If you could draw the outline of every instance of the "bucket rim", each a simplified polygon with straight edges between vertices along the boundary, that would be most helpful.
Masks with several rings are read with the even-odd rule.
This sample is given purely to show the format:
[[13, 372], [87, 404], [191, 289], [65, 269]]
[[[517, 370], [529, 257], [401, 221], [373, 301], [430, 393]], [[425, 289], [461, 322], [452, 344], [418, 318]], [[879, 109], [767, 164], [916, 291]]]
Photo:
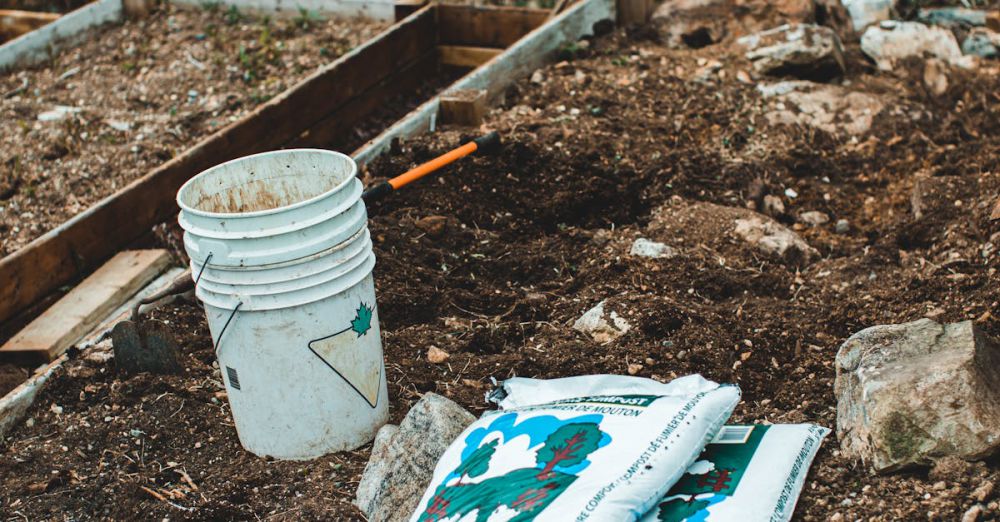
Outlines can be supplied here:
[[[213, 218], [224, 218], [228, 219], [250, 217], [258, 217], [281, 213], [303, 207], [325, 198], [332, 194], [342, 190], [357, 179], [358, 168], [357, 163], [352, 157], [341, 152], [326, 149], [308, 148], [297, 148], [293, 149], [283, 149], [263, 152], [232, 159], [211, 167], [200, 172], [186, 181], [176, 193], [175, 199], [181, 211], [202, 217]], [[231, 164], [265, 156], [278, 156], [300, 152], [316, 153], [335, 157], [346, 160], [350, 166], [350, 171], [343, 181], [330, 189], [307, 199], [288, 205], [263, 210], [247, 212], [214, 212], [202, 210], [189, 206], [182, 200], [182, 196], [189, 188], [195, 182], [201, 177]]]

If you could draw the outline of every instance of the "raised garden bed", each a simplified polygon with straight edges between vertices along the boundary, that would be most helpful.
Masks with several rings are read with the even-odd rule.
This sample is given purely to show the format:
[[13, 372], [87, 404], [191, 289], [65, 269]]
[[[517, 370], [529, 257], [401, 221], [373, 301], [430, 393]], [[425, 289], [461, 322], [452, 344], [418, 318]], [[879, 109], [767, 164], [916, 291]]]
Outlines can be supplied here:
[[65, 51], [43, 66], [9, 72], [0, 77], [0, 92], [9, 94], [0, 100], [0, 115], [7, 129], [0, 140], [2, 173], [0, 228], [3, 239], [0, 251], [6, 256], [213, 133], [241, 117], [385, 28], [388, 24], [357, 19], [321, 19], [307, 12], [296, 18], [272, 18], [262, 15], [247, 15], [225, 7], [181, 8], [168, 4], [148, 18], [100, 28], [80, 46]]
[[[393, 419], [397, 422], [422, 392], [436, 391], [479, 413], [490, 380], [512, 376], [553, 377], [591, 373], [631, 373], [663, 380], [694, 372], [742, 386], [744, 397], [733, 421], [834, 423], [833, 357], [842, 340], [862, 327], [930, 315], [941, 322], [974, 318], [985, 331], [997, 337], [997, 255], [982, 256], [983, 243], [1000, 231], [989, 217], [999, 185], [996, 161], [998, 76], [969, 75], [943, 99], [931, 99], [905, 78], [887, 80], [859, 69], [849, 74], [855, 89], [888, 97], [889, 108], [860, 141], [800, 126], [770, 125], [759, 91], [729, 74], [704, 81], [697, 79], [707, 58], [721, 59], [729, 72], [747, 68], [741, 57], [714, 49], [676, 51], [619, 33], [515, 86], [503, 107], [485, 121], [504, 135], [506, 147], [498, 158], [471, 158], [371, 208], [379, 302]], [[13, 431], [0, 458], [1, 505], [35, 519], [57, 516], [130, 517], [360, 519], [349, 503], [367, 456], [364, 450], [301, 463], [268, 462], [241, 451], [232, 426], [199, 304], [167, 306], [155, 315], [185, 339], [185, 376], [118, 378], [99, 354], [70, 361], [30, 412], [32, 422]], [[983, 482], [1000, 480], [997, 463], [961, 465], [881, 477], [839, 456], [833, 436], [824, 445], [800, 499], [797, 518], [825, 521], [838, 512], [846, 519], [958, 519], [975, 501], [968, 494]], [[782, 198], [786, 210], [776, 217], [796, 229], [822, 255], [806, 265], [763, 256], [741, 242], [717, 243], [711, 226], [678, 227], [681, 223], [653, 212], [663, 204], [713, 203], [727, 207], [758, 207], [762, 194]], [[457, 143], [468, 131], [456, 130], [410, 141], [399, 154], [383, 157], [369, 166], [374, 177], [388, 177]], [[569, 327], [584, 311], [605, 298], [633, 327], [616, 342], [601, 344]], [[911, 216], [910, 188], [921, 171], [957, 181], [926, 198], [923, 218]], [[677, 250], [676, 258], [653, 260], [628, 254], [637, 236], [662, 240]], [[422, 217], [445, 216], [448, 225], [433, 237], [419, 224]], [[797, 217], [809, 210], [825, 212], [832, 221], [815, 227], [802, 224]], [[431, 344], [451, 354], [444, 364], [430, 364], [425, 356]], [[141, 487], [176, 492], [172, 505], [154, 498]], [[919, 134], [910, 132], [912, 109], [927, 113]], [[848, 220], [848, 230], [836, 232], [837, 219]], [[961, 99], [963, 112], [950, 109]]]

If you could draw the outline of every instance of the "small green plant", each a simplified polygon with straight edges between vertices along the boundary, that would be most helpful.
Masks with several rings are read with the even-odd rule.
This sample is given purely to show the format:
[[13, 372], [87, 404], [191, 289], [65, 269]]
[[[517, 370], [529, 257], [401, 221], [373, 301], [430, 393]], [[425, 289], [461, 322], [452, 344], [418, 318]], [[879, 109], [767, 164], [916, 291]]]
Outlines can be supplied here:
[[243, 18], [237, 7], [235, 5], [231, 5], [225, 14], [225, 21], [227, 25], [235, 25], [242, 21]]
[[305, 30], [310, 29], [314, 23], [321, 21], [321, 17], [305, 8], [299, 7], [298, 9], [299, 15], [293, 18], [292, 21], [295, 26]]
[[210, 13], [216, 13], [220, 11], [221, 6], [221, 2], [217, 0], [210, 0], [201, 2], [201, 8]]

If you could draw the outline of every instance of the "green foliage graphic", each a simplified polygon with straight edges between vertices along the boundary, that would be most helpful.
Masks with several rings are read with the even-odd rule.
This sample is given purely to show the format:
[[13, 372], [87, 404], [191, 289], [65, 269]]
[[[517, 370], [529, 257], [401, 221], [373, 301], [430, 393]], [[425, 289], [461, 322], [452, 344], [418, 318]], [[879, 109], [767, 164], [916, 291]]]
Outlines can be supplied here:
[[604, 434], [594, 422], [565, 424], [550, 434], [536, 453], [537, 467], [516, 469], [499, 476], [489, 478], [477, 483], [462, 482], [467, 477], [479, 477], [487, 472], [498, 442], [494, 440], [477, 448], [452, 473], [460, 479], [450, 485], [440, 485], [418, 520], [422, 522], [436, 522], [457, 516], [461, 518], [475, 512], [475, 522], [485, 522], [502, 506], [515, 511], [516, 515], [510, 518], [510, 522], [522, 522], [532, 520], [576, 480], [576, 475], [555, 469], [560, 468], [566, 469], [584, 462], [588, 455], [597, 449]]
[[373, 309], [362, 303], [357, 310], [355, 318], [351, 320], [351, 329], [360, 337], [366, 334], [370, 330], [373, 312]]

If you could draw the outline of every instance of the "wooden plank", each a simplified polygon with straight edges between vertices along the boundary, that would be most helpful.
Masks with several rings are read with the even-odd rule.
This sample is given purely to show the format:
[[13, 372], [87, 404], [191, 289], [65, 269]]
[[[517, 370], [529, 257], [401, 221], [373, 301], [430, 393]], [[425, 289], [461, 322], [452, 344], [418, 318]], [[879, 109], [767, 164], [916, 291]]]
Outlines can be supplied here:
[[51, 13], [4, 9], [0, 9], [0, 38], [12, 39], [59, 19], [60, 14], [56, 13]]
[[482, 47], [447, 45], [440, 45], [438, 49], [440, 63], [443, 65], [474, 68], [479, 66], [487, 62], [503, 52], [503, 49]]
[[439, 118], [442, 124], [451, 124], [474, 127], [480, 125], [486, 113], [487, 107], [487, 92], [484, 88], [476, 90], [457, 90], [448, 92], [440, 97]]
[[85, 37], [88, 30], [101, 25], [122, 19], [122, 0], [97, 0], [64, 15], [55, 21], [23, 35], [0, 46], [0, 72], [16, 66], [36, 64], [45, 60], [61, 49], [70, 47]]
[[534, 29], [542, 25], [548, 19], [549, 11], [529, 8], [485, 6], [472, 6], [441, 4], [438, 10], [438, 20], [440, 27], [441, 43], [447, 45], [459, 45], [483, 47], [497, 47], [504, 48], [514, 43]]
[[128, 251], [120, 253], [86, 279], [0, 348], [0, 357], [9, 360], [23, 361], [28, 360], [54, 360], [91, 330], [107, 315], [162, 272], [170, 264], [170, 255], [165, 249]]
[[427, 6], [384, 32], [378, 37], [355, 49], [255, 110], [245, 117], [210, 136], [151, 172], [0, 261], [0, 321], [4, 321], [62, 285], [74, 281], [146, 232], [155, 224], [174, 217], [177, 211], [175, 193], [183, 183], [201, 171], [225, 161], [249, 154], [278, 148], [297, 137], [301, 132], [396, 71], [400, 67], [422, 56], [436, 45], [436, 28], [433, 6]]
[[340, 107], [302, 133], [290, 146], [308, 148], [323, 148], [340, 150], [341, 146], [351, 138], [350, 133], [366, 118], [384, 106], [386, 101], [406, 92], [411, 92], [419, 87], [428, 74], [432, 74], [437, 67], [438, 59], [436, 51], [430, 50], [422, 56], [409, 64], [399, 68], [397, 72]]
[[394, 12], [395, 20], [398, 21], [403, 19], [427, 4], [427, 0], [397, 0], [394, 4]]
[[[568, 8], [561, 14], [530, 33], [485, 65], [471, 72], [450, 87], [446, 92], [463, 89], [483, 89], [487, 91], [487, 100], [493, 100], [500, 96], [511, 83], [526, 76], [539, 67], [556, 58], [559, 47], [569, 42], [574, 42], [604, 26], [612, 26], [615, 15], [615, 0], [582, 0]], [[440, 96], [429, 100], [352, 154], [359, 165], [365, 165], [389, 149], [393, 141], [434, 130], [439, 112]]]

